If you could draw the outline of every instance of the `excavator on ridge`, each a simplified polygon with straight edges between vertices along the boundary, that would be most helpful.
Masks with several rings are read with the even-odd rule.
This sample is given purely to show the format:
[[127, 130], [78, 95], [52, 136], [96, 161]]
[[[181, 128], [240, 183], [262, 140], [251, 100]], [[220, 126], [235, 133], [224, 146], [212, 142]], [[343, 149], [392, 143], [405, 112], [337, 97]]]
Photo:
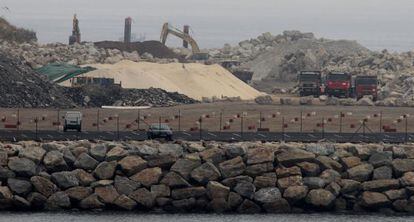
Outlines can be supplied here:
[[196, 41], [188, 34], [176, 28], [171, 26], [169, 23], [165, 23], [162, 28], [161, 34], [160, 41], [165, 45], [169, 34], [173, 35], [187, 42], [191, 45], [192, 50], [192, 54], [187, 57], [188, 58], [195, 60], [207, 60], [208, 58], [208, 53], [205, 53], [201, 52], [199, 47]]

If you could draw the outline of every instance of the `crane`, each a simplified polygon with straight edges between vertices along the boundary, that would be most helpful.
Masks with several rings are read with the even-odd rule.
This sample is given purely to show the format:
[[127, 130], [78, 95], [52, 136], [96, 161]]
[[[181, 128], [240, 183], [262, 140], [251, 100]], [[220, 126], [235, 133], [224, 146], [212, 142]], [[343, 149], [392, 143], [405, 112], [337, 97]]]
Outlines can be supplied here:
[[182, 39], [190, 44], [192, 49], [192, 57], [198, 60], [204, 60], [208, 59], [208, 54], [206, 53], [201, 53], [200, 49], [197, 43], [190, 35], [185, 33], [178, 29], [169, 25], [169, 23], [165, 23], [162, 28], [160, 39], [161, 43], [165, 45], [169, 34], [171, 34], [177, 37]]

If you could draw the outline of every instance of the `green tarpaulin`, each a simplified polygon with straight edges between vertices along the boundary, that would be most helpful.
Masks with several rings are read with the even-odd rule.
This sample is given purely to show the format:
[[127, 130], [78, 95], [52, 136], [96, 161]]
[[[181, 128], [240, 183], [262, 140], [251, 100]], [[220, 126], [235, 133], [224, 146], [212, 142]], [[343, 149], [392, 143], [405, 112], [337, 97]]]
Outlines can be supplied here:
[[95, 70], [95, 68], [91, 67], [81, 67], [74, 65], [67, 64], [61, 63], [52, 63], [35, 70], [39, 73], [47, 76], [49, 80], [53, 82], [58, 83], [65, 81], [79, 75]]

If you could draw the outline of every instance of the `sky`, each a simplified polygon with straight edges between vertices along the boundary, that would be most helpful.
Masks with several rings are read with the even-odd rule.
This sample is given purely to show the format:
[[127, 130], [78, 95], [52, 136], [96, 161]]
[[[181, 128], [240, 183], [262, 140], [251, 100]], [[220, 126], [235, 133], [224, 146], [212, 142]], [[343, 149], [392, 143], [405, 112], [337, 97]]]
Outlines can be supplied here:
[[[414, 48], [414, 32], [412, 28], [414, 21], [414, 0], [256, 0], [120, 0], [0, 0], [0, 7], [8, 6], [9, 10], [0, 9], [0, 14], [8, 19], [14, 24], [37, 31], [40, 42], [66, 42], [71, 31], [71, 20], [74, 13], [78, 14], [83, 39], [88, 41], [109, 40], [117, 40], [123, 36], [123, 20], [130, 15], [133, 19], [133, 32], [138, 36], [145, 36], [147, 40], [152, 39], [159, 39], [161, 27], [164, 22], [168, 22], [180, 28], [186, 24], [191, 26], [192, 34], [202, 47], [220, 47], [225, 43], [235, 44], [242, 40], [256, 37], [264, 32], [278, 34], [286, 30], [300, 30], [306, 32], [314, 32], [318, 37], [355, 40], [372, 49], [379, 50], [386, 48], [396, 51], [407, 51]], [[177, 45], [180, 41], [174, 40], [168, 44]]]

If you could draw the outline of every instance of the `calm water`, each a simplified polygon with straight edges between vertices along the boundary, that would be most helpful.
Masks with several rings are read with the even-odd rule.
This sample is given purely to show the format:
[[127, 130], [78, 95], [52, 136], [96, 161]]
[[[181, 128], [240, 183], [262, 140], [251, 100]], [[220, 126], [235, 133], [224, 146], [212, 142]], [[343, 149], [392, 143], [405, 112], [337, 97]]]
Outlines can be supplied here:
[[[123, 34], [123, 21], [125, 17], [130, 16], [134, 19], [133, 32], [138, 38], [143, 36], [147, 39], [159, 39], [160, 30], [163, 23], [167, 21], [179, 27], [188, 24], [192, 26], [193, 34], [203, 48], [220, 47], [225, 43], [236, 43], [242, 40], [250, 38], [267, 31], [278, 34], [285, 30], [295, 29], [314, 32], [320, 37], [339, 39], [353, 39], [372, 49], [379, 50], [385, 48], [392, 50], [403, 51], [414, 49], [414, 17], [412, 13], [414, 9], [414, 1], [408, 0], [260, 0], [123, 0], [0, 0], [0, 14], [18, 25], [36, 30], [41, 42], [66, 42], [71, 31], [71, 18], [74, 13], [78, 14], [84, 40], [94, 41], [99, 40], [118, 40]], [[180, 41], [170, 41], [169, 45], [177, 45]]]
[[390, 222], [413, 221], [414, 217], [390, 217], [370, 215], [351, 216], [347, 215], [327, 215], [323, 214], [301, 215], [202, 215], [159, 215], [125, 214], [96, 213], [92, 214], [78, 213], [52, 214], [54, 213], [35, 213], [31, 214], [21, 213], [2, 213], [0, 216], [0, 221], [15, 222], [24, 222], [28, 221], [33, 222], [84, 222], [96, 221], [103, 222], [127, 222], [131, 221], [138, 222], [215, 222], [285, 222], [311, 222], [315, 221], [320, 222], [355, 222], [359, 221], [370, 222]]

